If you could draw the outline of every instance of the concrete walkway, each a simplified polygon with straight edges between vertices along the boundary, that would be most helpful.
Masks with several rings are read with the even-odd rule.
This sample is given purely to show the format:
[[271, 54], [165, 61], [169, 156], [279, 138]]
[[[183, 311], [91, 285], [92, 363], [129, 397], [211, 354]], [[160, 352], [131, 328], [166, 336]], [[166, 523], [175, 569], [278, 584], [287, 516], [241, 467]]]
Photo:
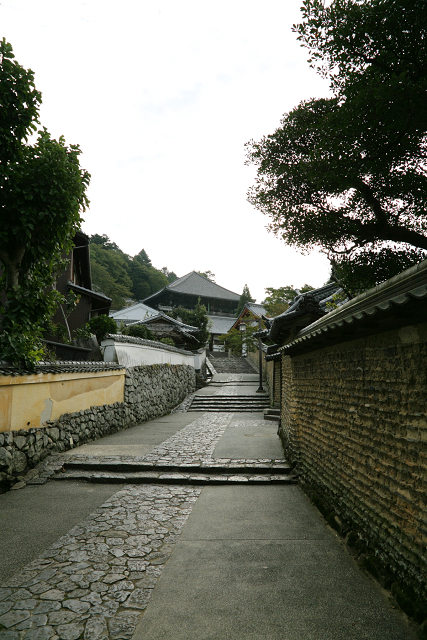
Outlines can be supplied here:
[[[416, 636], [376, 583], [360, 570], [318, 512], [295, 484], [268, 481], [275, 476], [275, 466], [283, 467], [283, 453], [274, 423], [264, 421], [261, 413], [188, 413], [179, 411], [52, 458], [28, 486], [0, 496], [0, 532], [3, 556], [0, 565], [0, 640], [281, 640], [413, 640]], [[256, 392], [256, 375], [221, 375], [199, 394]], [[135, 474], [152, 474], [147, 485], [143, 475], [135, 476], [135, 483], [124, 482], [126, 464], [149, 466], [150, 471], [131, 471]], [[103, 465], [109, 482], [98, 469]]]

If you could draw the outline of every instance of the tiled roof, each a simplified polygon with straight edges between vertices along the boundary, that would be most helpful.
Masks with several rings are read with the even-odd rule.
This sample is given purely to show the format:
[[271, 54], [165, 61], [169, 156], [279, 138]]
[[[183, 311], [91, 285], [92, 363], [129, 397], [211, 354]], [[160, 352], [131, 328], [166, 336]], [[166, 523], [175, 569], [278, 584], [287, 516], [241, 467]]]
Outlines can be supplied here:
[[101, 344], [106, 340], [112, 340], [119, 343], [138, 344], [148, 346], [154, 348], [178, 353], [188, 355], [193, 355], [193, 352], [181, 349], [155, 341], [129, 336], [118, 334], [107, 334]]
[[320, 288], [308, 291], [297, 296], [287, 310], [281, 314], [271, 319], [266, 320], [268, 331], [260, 335], [274, 341], [279, 341], [282, 336], [283, 332], [287, 327], [291, 327], [296, 320], [305, 316], [311, 316], [311, 321], [329, 312], [325, 304], [331, 300], [333, 296], [343, 291], [336, 283], [330, 283]]
[[100, 299], [111, 302], [112, 299], [102, 293], [97, 292], [93, 290], [87, 289], [78, 285], [75, 284], [70, 281], [68, 281], [67, 286], [71, 288], [78, 293], [84, 294], [89, 296], [93, 298]]
[[157, 310], [153, 309], [147, 305], [141, 302], [139, 302], [114, 312], [110, 312], [110, 317], [116, 320], [134, 320], [132, 321], [142, 320], [149, 316], [158, 314]]
[[209, 316], [211, 324], [209, 329], [211, 334], [215, 334], [222, 335], [227, 333], [231, 328], [234, 324], [238, 318], [233, 318], [222, 316]]
[[365, 292], [322, 317], [300, 331], [292, 342], [282, 347], [280, 351], [287, 353], [293, 353], [315, 345], [324, 342], [326, 337], [340, 336], [356, 337], [358, 328], [363, 326], [368, 327], [375, 323], [389, 319], [403, 321], [407, 323], [411, 320], [425, 321], [427, 309], [427, 259], [385, 282]]
[[220, 286], [194, 271], [188, 274], [176, 280], [154, 294], [146, 298], [144, 302], [158, 295], [161, 291], [168, 290], [183, 294], [198, 296], [206, 298], [214, 298], [238, 302], [241, 296]]
[[123, 369], [126, 367], [111, 362], [83, 361], [85, 362], [66, 361], [59, 361], [54, 363], [46, 362], [39, 362], [36, 366], [34, 370], [23, 369], [5, 364], [0, 362], [0, 375], [5, 376], [33, 375], [33, 374], [64, 373], [87, 372], [93, 372]]
[[137, 321], [127, 326], [140, 325], [147, 325], [152, 324], [160, 320], [164, 320], [165, 323], [173, 325], [179, 329], [189, 332], [199, 332], [200, 330], [198, 327], [187, 325], [178, 320], [175, 319], [160, 311], [155, 313], [156, 314], [145, 319]]
[[249, 303], [249, 302], [245, 305], [248, 309], [248, 310], [258, 317], [260, 317], [267, 314], [266, 310], [262, 305], [254, 303]]

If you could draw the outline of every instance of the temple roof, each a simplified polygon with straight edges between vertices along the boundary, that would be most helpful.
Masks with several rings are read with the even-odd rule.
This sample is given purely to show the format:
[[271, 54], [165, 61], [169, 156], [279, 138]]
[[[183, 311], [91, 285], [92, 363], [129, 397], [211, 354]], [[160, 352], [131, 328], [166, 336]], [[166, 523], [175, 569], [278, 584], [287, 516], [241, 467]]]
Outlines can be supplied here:
[[308, 291], [297, 296], [287, 310], [281, 314], [273, 318], [263, 318], [267, 326], [266, 330], [259, 334], [263, 337], [279, 343], [293, 331], [299, 330], [328, 313], [327, 302], [332, 301], [333, 296], [343, 291], [336, 283], [329, 283], [319, 288]]
[[198, 341], [197, 339], [193, 334], [201, 332], [199, 328], [191, 325], [187, 325], [178, 320], [175, 319], [168, 316], [162, 312], [157, 312], [156, 315], [151, 316], [142, 320], [129, 324], [128, 327], [138, 325], [155, 325], [160, 323], [165, 324], [171, 325], [174, 329], [189, 339]]
[[249, 302], [245, 304], [245, 308], [246, 308], [257, 317], [261, 318], [262, 316], [266, 315], [267, 312], [265, 308], [260, 304], [258, 304]]
[[238, 303], [240, 299], [240, 295], [233, 292], [220, 286], [194, 271], [176, 280], [157, 292], [146, 298], [143, 302], [147, 302], [156, 297], [163, 291], [168, 291], [204, 298], [213, 298], [232, 301]]
[[418, 322], [425, 321], [427, 306], [427, 259], [392, 278], [352, 299], [299, 331], [294, 340], [284, 346], [279, 350], [285, 353], [293, 353], [318, 348], [333, 339], [339, 341], [356, 338], [362, 332], [372, 333], [382, 327], [388, 326], [394, 328], [409, 321]]
[[209, 330], [211, 334], [220, 335], [226, 334], [229, 331], [236, 321], [236, 318], [221, 316], [209, 316], [210, 322], [210, 326]]
[[158, 311], [141, 302], [138, 302], [114, 312], [111, 312], [110, 315], [114, 320], [119, 321], [135, 322], [139, 320], [142, 320], [153, 315], [157, 315]]
[[157, 312], [156, 314], [139, 321], [135, 322], [127, 326], [142, 325], [147, 325], [157, 323], [160, 321], [164, 323], [173, 325], [183, 330], [190, 332], [198, 332], [201, 330], [199, 328], [191, 325], [187, 325], [184, 323], [167, 315], [162, 312]]
[[253, 325], [258, 320], [264, 317], [267, 312], [265, 308], [262, 305], [250, 302], [247, 302], [241, 312], [238, 318], [235, 318], [230, 328], [237, 329], [242, 322], [248, 322], [248, 315], [252, 314], [253, 318]]

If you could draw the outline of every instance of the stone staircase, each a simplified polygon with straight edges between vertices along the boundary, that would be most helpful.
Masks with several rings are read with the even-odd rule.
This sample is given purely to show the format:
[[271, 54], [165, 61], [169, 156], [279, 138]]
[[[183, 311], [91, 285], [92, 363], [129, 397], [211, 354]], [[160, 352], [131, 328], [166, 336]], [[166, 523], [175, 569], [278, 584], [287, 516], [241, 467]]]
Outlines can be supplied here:
[[248, 395], [228, 395], [224, 394], [212, 395], [195, 395], [189, 408], [188, 411], [209, 412], [262, 412], [269, 407], [269, 396], [265, 393]]
[[254, 374], [258, 371], [243, 357], [233, 355], [229, 356], [226, 354], [210, 354], [209, 357], [210, 363], [214, 368], [217, 373], [229, 373]]
[[116, 459], [99, 457], [80, 456], [65, 461], [62, 467], [51, 479], [56, 480], [77, 480], [98, 483], [152, 484], [195, 485], [219, 484], [223, 485], [248, 484], [294, 484], [296, 480], [292, 477], [290, 465], [284, 459], [276, 460], [267, 460], [251, 459], [244, 460], [214, 459], [187, 464], [165, 463], [156, 463], [145, 461], [125, 460], [118, 455]]

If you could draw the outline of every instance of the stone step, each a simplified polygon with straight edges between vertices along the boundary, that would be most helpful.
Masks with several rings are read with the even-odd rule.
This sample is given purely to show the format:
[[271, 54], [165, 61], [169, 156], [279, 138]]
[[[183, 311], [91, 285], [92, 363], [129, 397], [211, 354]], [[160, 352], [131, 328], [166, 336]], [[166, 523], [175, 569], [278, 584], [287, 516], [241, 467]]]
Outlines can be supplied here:
[[295, 484], [296, 480], [289, 474], [244, 473], [234, 474], [228, 473], [224, 474], [216, 473], [212, 474], [192, 472], [155, 472], [151, 471], [129, 472], [76, 470], [62, 472], [52, 477], [53, 480], [78, 480], [96, 483], [135, 484], [170, 484], [177, 485], [236, 484]]
[[261, 411], [267, 408], [269, 404], [269, 398], [267, 395], [263, 396], [246, 396], [242, 395], [230, 396], [225, 395], [207, 396], [195, 395], [189, 409], [193, 411], [200, 410], [213, 410], [234, 411], [257, 410]]
[[246, 400], [258, 400], [260, 399], [265, 400], [269, 400], [269, 395], [263, 392], [258, 394], [246, 394], [242, 393], [230, 395], [231, 394], [222, 394], [208, 395], [196, 394], [194, 397], [201, 400], [216, 399], [234, 399], [238, 398]]
[[223, 412], [226, 413], [262, 413], [262, 407], [244, 407], [240, 406], [220, 407], [195, 407], [193, 406], [188, 409], [188, 412], [219, 413]]
[[78, 480], [101, 483], [144, 483], [167, 484], [262, 484], [295, 484], [295, 479], [291, 474], [291, 467], [285, 459], [204, 459], [179, 463], [175, 462], [153, 461], [126, 459], [119, 457], [115, 459], [90, 456], [80, 456], [73, 459], [68, 459], [52, 478], [54, 480]]
[[195, 395], [194, 399], [202, 402], [207, 401], [225, 401], [238, 400], [248, 402], [263, 402], [265, 403], [270, 402], [268, 396], [261, 395], [259, 396], [246, 396], [242, 394], [236, 394], [234, 395], [226, 395], [222, 396], [218, 395]]
[[291, 470], [289, 463], [283, 459], [263, 461], [265, 460], [249, 459], [242, 462], [229, 459], [216, 459], [212, 460], [178, 464], [172, 462], [168, 463], [145, 461], [108, 460], [93, 457], [86, 459], [69, 459], [63, 465], [62, 470], [67, 471], [81, 470], [122, 472], [129, 473], [137, 472], [182, 473], [225, 474], [253, 473], [260, 474], [289, 474]]
[[258, 380], [249, 381], [240, 381], [228, 380], [222, 381], [210, 380], [207, 386], [216, 388], [232, 386], [233, 387], [242, 388], [250, 386], [252, 387], [258, 384]]
[[230, 403], [226, 404], [221, 403], [203, 404], [196, 403], [192, 403], [188, 410], [191, 411], [209, 411], [240, 412], [251, 411], [262, 412], [265, 406], [261, 404]]
[[195, 406], [189, 408], [187, 412], [214, 413], [262, 413], [262, 407], [253, 407], [237, 406], [233, 406], [221, 407], [216, 406], [208, 407], [199, 407]]
[[269, 403], [269, 398], [264, 396], [243, 396], [239, 395], [233, 396], [199, 396], [195, 395], [193, 401], [194, 402], [253, 402], [267, 404]]
[[264, 420], [278, 422], [280, 422], [280, 416], [270, 415], [266, 414], [268, 415], [264, 415]]
[[264, 400], [258, 400], [250, 401], [238, 399], [232, 399], [224, 400], [226, 399], [212, 400], [207, 400], [201, 401], [193, 399], [192, 404], [203, 406], [212, 405], [224, 406], [232, 404], [236, 405], [255, 406], [262, 406], [264, 410], [268, 404], [268, 399]]

